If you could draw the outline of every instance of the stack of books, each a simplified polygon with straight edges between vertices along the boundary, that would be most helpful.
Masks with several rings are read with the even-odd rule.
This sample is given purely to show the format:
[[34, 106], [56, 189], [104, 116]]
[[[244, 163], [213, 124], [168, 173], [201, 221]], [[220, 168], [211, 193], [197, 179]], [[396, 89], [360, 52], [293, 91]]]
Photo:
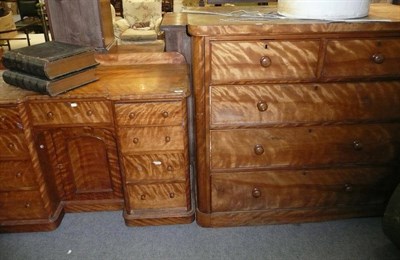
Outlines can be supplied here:
[[3, 65], [6, 69], [3, 73], [3, 78], [4, 82], [17, 87], [54, 96], [84, 85], [97, 80], [95, 72], [95, 68], [98, 64], [95, 58], [95, 50], [91, 47], [82, 46], [54, 41], [51, 41], [5, 52], [2, 59]]

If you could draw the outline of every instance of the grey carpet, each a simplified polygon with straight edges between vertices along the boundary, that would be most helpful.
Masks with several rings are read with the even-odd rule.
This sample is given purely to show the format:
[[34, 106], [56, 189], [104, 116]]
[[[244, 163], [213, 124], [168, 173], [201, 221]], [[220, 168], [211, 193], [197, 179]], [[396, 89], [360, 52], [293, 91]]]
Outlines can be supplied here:
[[151, 227], [126, 227], [123, 221], [121, 212], [99, 212], [95, 213], [84, 213], [66, 214], [60, 226], [57, 230], [50, 232], [6, 234], [0, 234], [0, 260], [37, 259], [176, 259], [266, 259], [280, 260], [302, 259], [311, 260], [316, 259], [330, 260], [347, 259], [351, 260], [384, 259], [400, 259], [400, 252], [383, 233], [381, 223], [381, 218], [361, 218], [317, 223], [257, 226], [228, 228], [202, 228], [195, 224]]

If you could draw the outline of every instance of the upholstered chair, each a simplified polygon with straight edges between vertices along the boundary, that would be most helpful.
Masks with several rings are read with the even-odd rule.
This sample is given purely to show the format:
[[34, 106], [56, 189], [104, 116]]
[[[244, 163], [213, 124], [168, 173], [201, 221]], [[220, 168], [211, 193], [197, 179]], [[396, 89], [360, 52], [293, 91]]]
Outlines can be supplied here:
[[114, 17], [114, 32], [118, 42], [118, 44], [139, 44], [156, 43], [164, 45], [164, 41], [162, 39], [162, 35], [160, 31], [160, 26], [162, 19], [162, 4], [161, 0], [123, 0], [123, 13], [124, 17], [119, 19]]

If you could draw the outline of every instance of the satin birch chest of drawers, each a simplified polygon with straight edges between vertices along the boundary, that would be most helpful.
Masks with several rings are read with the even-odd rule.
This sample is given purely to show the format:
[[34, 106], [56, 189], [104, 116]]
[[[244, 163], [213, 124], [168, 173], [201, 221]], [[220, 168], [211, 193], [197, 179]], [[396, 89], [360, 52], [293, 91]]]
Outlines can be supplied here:
[[[203, 226], [226, 226], [314, 221], [351, 217], [382, 215], [387, 201], [400, 179], [400, 7], [387, 5], [372, 5], [369, 19], [384, 19], [384, 22], [340, 22], [285, 20], [262, 20], [213, 15], [187, 14], [188, 30], [192, 37], [192, 63], [196, 110], [197, 172], [197, 222]], [[269, 7], [257, 11], [270, 12], [275, 10]]]

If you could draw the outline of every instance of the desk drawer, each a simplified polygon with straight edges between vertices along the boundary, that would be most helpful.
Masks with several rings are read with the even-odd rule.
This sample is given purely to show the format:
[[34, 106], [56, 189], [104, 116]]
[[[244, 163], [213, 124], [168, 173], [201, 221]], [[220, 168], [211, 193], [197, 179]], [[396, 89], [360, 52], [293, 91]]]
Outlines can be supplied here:
[[344, 121], [377, 120], [400, 120], [400, 82], [375, 82], [373, 83], [311, 84], [297, 84], [245, 86], [212, 86], [211, 91], [211, 124], [215, 126], [220, 125], [230, 125], [275, 124]]
[[34, 177], [35, 177], [32, 166], [30, 161], [0, 161], [0, 191], [14, 190], [23, 189], [32, 189], [33, 187], [37, 187], [37, 185]]
[[212, 211], [221, 211], [256, 210], [269, 209], [300, 208], [331, 207], [337, 207], [374, 204], [383, 204], [390, 196], [399, 180], [399, 177], [395, 170], [390, 168], [344, 168], [342, 169], [332, 169], [288, 171], [277, 171], [242, 173], [217, 174], [213, 175], [211, 181], [212, 187]]
[[183, 108], [181, 102], [161, 102], [157, 103], [145, 103], [123, 104], [116, 104], [115, 109], [116, 117], [118, 125], [122, 126], [127, 125], [177, 125], [182, 124], [183, 120]]
[[18, 111], [16, 107], [0, 107], [0, 130], [18, 129], [22, 129], [23, 127], [21, 119], [19, 116]]
[[395, 162], [400, 156], [400, 124], [395, 124], [367, 125], [354, 125], [311, 127], [275, 128], [211, 131], [211, 169], [281, 167], [293, 166], [300, 167], [311, 165], [363, 164]]
[[21, 131], [21, 133], [1, 133], [0, 136], [0, 157], [25, 157], [29, 154], [24, 135]]
[[187, 204], [186, 185], [185, 183], [172, 183], [168, 184], [160, 184], [138, 185], [126, 185], [126, 191], [128, 195], [129, 207], [134, 210], [143, 209], [150, 209], [173, 208], [187, 208]]
[[349, 40], [330, 40], [327, 45], [327, 50], [323, 72], [323, 77], [349, 77], [382, 76], [400, 76], [400, 51], [400, 38], [394, 39], [371, 39]]
[[180, 153], [172, 153], [170, 154], [155, 154], [137, 155], [123, 156], [123, 161], [125, 169], [125, 178], [126, 182], [136, 182], [146, 180], [146, 181], [153, 180], [180, 180], [184, 181], [186, 179], [187, 165], [187, 159], [184, 154]]
[[93, 123], [112, 123], [112, 116], [109, 102], [103, 101], [76, 101], [70, 102], [66, 101], [64, 102], [45, 102], [47, 103], [39, 102], [29, 103], [28, 105], [31, 111], [32, 121], [34, 125], [49, 125], [70, 124]]
[[315, 79], [317, 67], [320, 42], [316, 40], [271, 41], [265, 40], [257, 41], [217, 41], [211, 42], [211, 84], [217, 84], [235, 82], [254, 82], [280, 80], [296, 80]]
[[49, 214], [46, 212], [44, 204], [40, 197], [40, 193], [37, 191], [12, 191], [10, 192], [0, 192], [0, 220], [8, 220], [33, 219], [37, 219], [48, 218]]
[[121, 141], [121, 147], [122, 153], [128, 154], [126, 153], [145, 152], [154, 153], [155, 151], [176, 150], [181, 150], [185, 149], [184, 134], [184, 129], [180, 126], [170, 126], [168, 127], [146, 127], [124, 128], [119, 128], [119, 138]]

